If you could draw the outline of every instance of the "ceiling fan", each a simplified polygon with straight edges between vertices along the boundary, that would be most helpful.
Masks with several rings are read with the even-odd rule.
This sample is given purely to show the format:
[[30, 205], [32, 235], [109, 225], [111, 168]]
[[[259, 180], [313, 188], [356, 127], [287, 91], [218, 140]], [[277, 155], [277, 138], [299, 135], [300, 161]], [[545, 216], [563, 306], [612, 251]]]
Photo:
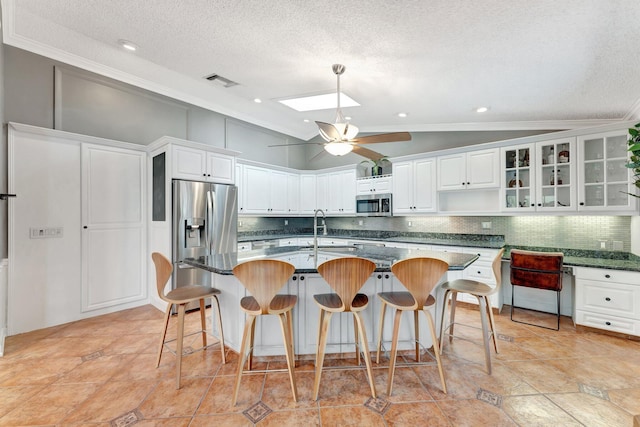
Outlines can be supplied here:
[[[409, 132], [397, 132], [357, 137], [359, 129], [346, 120], [340, 108], [340, 77], [344, 72], [346, 68], [343, 64], [333, 64], [332, 69], [337, 78], [337, 106], [336, 117], [334, 123], [328, 123], [316, 121], [320, 135], [326, 142], [313, 143], [323, 145], [325, 150], [329, 153], [335, 156], [341, 156], [352, 152], [375, 161], [386, 156], [369, 149], [361, 146], [365, 144], [408, 141], [412, 140]], [[302, 145], [300, 144], [285, 144], [288, 145]]]

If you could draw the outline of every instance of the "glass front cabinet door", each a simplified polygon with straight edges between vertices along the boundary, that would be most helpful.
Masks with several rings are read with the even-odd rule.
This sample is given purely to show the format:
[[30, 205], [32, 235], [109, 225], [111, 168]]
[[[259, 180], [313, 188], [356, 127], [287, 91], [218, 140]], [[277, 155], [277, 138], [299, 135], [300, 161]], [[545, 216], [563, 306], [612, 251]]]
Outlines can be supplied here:
[[629, 154], [627, 150], [628, 133], [624, 130], [592, 135], [581, 136], [577, 138], [580, 155], [578, 210], [585, 211], [632, 211], [636, 209], [636, 199], [628, 194], [635, 191], [632, 182], [631, 169], [625, 166], [629, 161]]
[[513, 147], [506, 147], [501, 150], [501, 165], [502, 173], [501, 180], [502, 196], [501, 207], [504, 212], [512, 212], [535, 211], [535, 173], [534, 162], [535, 144], [528, 144]]
[[576, 142], [574, 137], [536, 143], [536, 157], [537, 161], [536, 176], [537, 191], [535, 204], [537, 211], [567, 211], [576, 210], [575, 167], [577, 160], [575, 149]]

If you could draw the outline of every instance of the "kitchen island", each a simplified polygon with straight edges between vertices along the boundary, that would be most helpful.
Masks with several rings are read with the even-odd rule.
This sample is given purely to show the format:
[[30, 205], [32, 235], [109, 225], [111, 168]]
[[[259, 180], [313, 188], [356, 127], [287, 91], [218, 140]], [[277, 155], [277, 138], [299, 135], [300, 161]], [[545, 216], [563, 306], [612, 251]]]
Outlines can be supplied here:
[[[317, 337], [319, 310], [313, 299], [313, 294], [333, 292], [317, 272], [313, 247], [288, 246], [262, 249], [244, 252], [185, 260], [187, 264], [211, 271], [213, 285], [221, 291], [220, 300], [226, 345], [238, 352], [245, 320], [240, 305], [240, 299], [247, 295], [245, 289], [232, 274], [233, 267], [239, 263], [254, 259], [280, 259], [297, 266], [293, 277], [285, 284], [280, 292], [298, 296], [298, 302], [293, 312], [295, 351], [296, 355], [315, 354]], [[332, 258], [355, 256], [370, 259], [376, 263], [376, 270], [360, 291], [369, 297], [369, 307], [362, 313], [370, 347], [375, 349], [380, 305], [376, 293], [404, 290], [403, 285], [394, 278], [390, 268], [393, 262], [416, 256], [437, 258], [449, 263], [449, 271], [442, 277], [441, 282], [462, 277], [462, 272], [478, 258], [477, 254], [423, 251], [365, 245], [318, 247], [318, 264]], [[277, 316], [261, 316], [256, 322], [254, 355], [283, 355], [284, 351]], [[354, 351], [353, 321], [348, 315], [338, 314], [332, 319], [327, 346], [327, 353], [348, 353]], [[414, 337], [413, 318], [410, 313], [403, 315], [400, 337], [400, 349], [412, 349]], [[432, 344], [424, 316], [420, 316], [420, 343], [428, 349]], [[388, 343], [391, 339], [393, 316], [386, 316], [383, 341]], [[441, 304], [437, 304], [436, 311], [433, 315], [438, 329]], [[437, 301], [443, 300], [439, 285], [434, 291]], [[214, 334], [218, 332], [214, 323]]]

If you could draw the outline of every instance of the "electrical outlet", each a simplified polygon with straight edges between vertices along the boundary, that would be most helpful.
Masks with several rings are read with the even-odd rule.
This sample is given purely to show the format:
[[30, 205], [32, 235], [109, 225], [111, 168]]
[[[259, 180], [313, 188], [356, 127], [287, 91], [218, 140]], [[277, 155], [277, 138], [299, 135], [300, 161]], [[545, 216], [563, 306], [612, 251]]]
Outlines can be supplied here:
[[607, 248], [607, 241], [605, 240], [599, 240], [599, 249], [606, 250]]
[[358, 219], [358, 224], [359, 226], [363, 226], [364, 224], [364, 222], [361, 218], [359, 221]]
[[412, 227], [412, 221], [408, 221], [407, 224], [408, 227]]
[[286, 218], [284, 221], [284, 225], [287, 226], [288, 225], [288, 221]]
[[482, 227], [482, 229], [490, 229], [492, 228], [492, 224], [489, 220], [488, 222], [483, 222], [481, 223]]
[[242, 227], [243, 226], [243, 222], [242, 221], [238, 221], [238, 227]]

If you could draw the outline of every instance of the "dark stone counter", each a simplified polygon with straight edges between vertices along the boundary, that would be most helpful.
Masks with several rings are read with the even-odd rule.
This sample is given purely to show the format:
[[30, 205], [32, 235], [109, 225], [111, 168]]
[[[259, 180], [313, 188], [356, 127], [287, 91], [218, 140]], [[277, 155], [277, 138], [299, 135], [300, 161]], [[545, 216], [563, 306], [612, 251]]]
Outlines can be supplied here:
[[[355, 256], [369, 259], [376, 263], [376, 272], [389, 272], [392, 264], [397, 261], [416, 256], [437, 258], [449, 263], [449, 270], [463, 270], [479, 257], [475, 254], [469, 254], [429, 251], [410, 251], [406, 249], [367, 246], [359, 247], [337, 247], [319, 247], [318, 252], [318, 260], [323, 260], [347, 256]], [[209, 256], [196, 259], [190, 258], [185, 259], [184, 263], [223, 275], [231, 275], [233, 267], [239, 263], [253, 259], [267, 258], [286, 259], [296, 266], [296, 274], [303, 274], [317, 273], [313, 260], [313, 247], [289, 246], [287, 247], [276, 247], [237, 253]]]

